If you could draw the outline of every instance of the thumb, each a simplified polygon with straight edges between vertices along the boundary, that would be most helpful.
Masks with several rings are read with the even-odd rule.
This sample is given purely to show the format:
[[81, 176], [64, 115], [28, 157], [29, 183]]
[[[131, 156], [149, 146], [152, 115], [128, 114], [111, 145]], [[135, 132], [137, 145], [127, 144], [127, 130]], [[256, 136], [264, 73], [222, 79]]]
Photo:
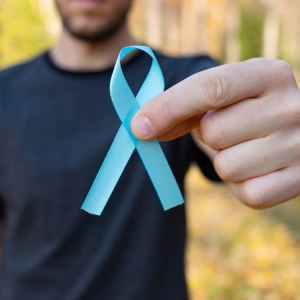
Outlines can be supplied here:
[[[147, 140], [157, 137], [163, 136], [179, 124], [190, 124], [195, 127], [192, 117], [199, 115], [208, 111], [218, 109], [232, 104], [240, 100], [261, 95], [268, 89], [270, 75], [268, 71], [272, 61], [261, 59], [253, 59], [250, 61], [230, 64], [214, 68], [201, 72], [195, 74], [180, 82], [164, 92], [152, 99], [142, 107], [141, 107], [132, 120], [131, 125], [132, 132], [138, 139]], [[190, 122], [186, 122], [189, 118]]]

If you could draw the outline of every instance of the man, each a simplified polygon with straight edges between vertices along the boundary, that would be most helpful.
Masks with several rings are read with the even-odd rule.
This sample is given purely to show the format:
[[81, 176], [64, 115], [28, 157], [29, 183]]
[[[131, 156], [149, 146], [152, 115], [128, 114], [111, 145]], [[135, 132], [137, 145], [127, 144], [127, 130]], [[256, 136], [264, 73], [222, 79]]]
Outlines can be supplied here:
[[[55, 0], [64, 25], [60, 38], [51, 50], [29, 62], [0, 72], [0, 190], [4, 228], [3, 253], [0, 274], [0, 299], [60, 299], [64, 300], [91, 299], [125, 300], [130, 299], [187, 299], [184, 271], [185, 214], [183, 205], [164, 212], [140, 158], [134, 153], [100, 217], [90, 215], [79, 209], [115, 136], [120, 124], [109, 95], [109, 83], [114, 63], [121, 48], [135, 44], [127, 29], [126, 18], [131, 0]], [[265, 208], [285, 201], [299, 194], [300, 95], [291, 70], [285, 62], [256, 59], [241, 63], [218, 67], [209, 57], [201, 57], [174, 59], [155, 53], [164, 75], [167, 91], [147, 103], [136, 115], [131, 124], [133, 133], [142, 140], [157, 137], [164, 142], [162, 147], [177, 181], [182, 191], [184, 174], [191, 160], [197, 161], [206, 176], [213, 180], [219, 180], [210, 161], [218, 151], [214, 161], [216, 169], [221, 178], [230, 182], [234, 194], [245, 204], [254, 208]], [[142, 53], [134, 53], [124, 60], [122, 68], [131, 89], [136, 95], [150, 68], [151, 59]], [[194, 129], [194, 142], [188, 133]]]

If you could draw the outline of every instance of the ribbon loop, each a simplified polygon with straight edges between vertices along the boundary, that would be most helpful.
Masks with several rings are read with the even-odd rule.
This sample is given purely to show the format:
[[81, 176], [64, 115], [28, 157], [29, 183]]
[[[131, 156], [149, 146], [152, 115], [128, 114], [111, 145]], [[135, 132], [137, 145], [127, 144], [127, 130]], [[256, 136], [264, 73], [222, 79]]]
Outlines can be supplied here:
[[[122, 49], [116, 62], [111, 79], [110, 86], [110, 92], [112, 101], [122, 124], [99, 171], [89, 192], [81, 208], [92, 214], [100, 215], [106, 204], [115, 186], [134, 150], [136, 148], [141, 158], [159, 197], [165, 211], [166, 210], [183, 203], [182, 195], [157, 139], [146, 141], [139, 140], [132, 134], [130, 126], [133, 117], [140, 107], [159, 94], [164, 91], [164, 80], [162, 72], [152, 50], [148, 47], [144, 46], [131, 46]], [[152, 65], [146, 78], [136, 97], [133, 94], [124, 76], [121, 66], [121, 59], [127, 54], [135, 49], [139, 49], [145, 52], [152, 57]]]

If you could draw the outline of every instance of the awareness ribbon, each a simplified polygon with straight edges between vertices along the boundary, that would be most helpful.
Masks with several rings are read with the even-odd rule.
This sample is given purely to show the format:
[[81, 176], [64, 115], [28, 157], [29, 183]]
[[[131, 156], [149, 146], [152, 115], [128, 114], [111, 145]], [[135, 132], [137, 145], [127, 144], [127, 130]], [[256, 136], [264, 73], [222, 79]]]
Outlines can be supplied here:
[[[164, 91], [164, 80], [162, 72], [152, 50], [148, 47], [144, 46], [132, 46], [121, 49], [113, 71], [110, 84], [110, 92], [112, 101], [122, 124], [99, 171], [81, 208], [92, 214], [100, 215], [104, 208], [115, 186], [134, 150], [136, 148], [141, 158], [165, 210], [181, 204], [184, 202], [179, 188], [161, 148], [156, 138], [151, 140], [145, 141], [139, 140], [132, 134], [130, 126], [132, 118], [139, 109], [142, 106], [151, 99]], [[139, 49], [145, 52], [152, 57], [152, 63], [148, 74], [136, 97], [133, 94], [124, 76], [120, 62], [124, 56], [135, 49]]]

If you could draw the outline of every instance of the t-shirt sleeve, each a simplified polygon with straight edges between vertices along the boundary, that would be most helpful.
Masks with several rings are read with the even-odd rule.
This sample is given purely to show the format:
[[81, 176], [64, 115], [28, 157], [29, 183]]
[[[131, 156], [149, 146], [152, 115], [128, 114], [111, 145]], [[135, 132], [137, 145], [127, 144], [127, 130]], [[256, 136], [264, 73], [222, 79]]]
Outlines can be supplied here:
[[192, 57], [182, 58], [177, 74], [178, 78], [177, 77], [177, 82], [179, 82], [185, 79], [190, 76], [208, 69], [216, 67], [220, 64], [208, 56], [194, 56], [196, 57]]
[[218, 175], [211, 160], [209, 158], [204, 152], [199, 149], [193, 140], [190, 133], [188, 136], [189, 150], [188, 148], [189, 154], [188, 153], [189, 158], [189, 163], [195, 162], [200, 168], [204, 176], [208, 178], [209, 180], [217, 182], [222, 182], [222, 180]]

